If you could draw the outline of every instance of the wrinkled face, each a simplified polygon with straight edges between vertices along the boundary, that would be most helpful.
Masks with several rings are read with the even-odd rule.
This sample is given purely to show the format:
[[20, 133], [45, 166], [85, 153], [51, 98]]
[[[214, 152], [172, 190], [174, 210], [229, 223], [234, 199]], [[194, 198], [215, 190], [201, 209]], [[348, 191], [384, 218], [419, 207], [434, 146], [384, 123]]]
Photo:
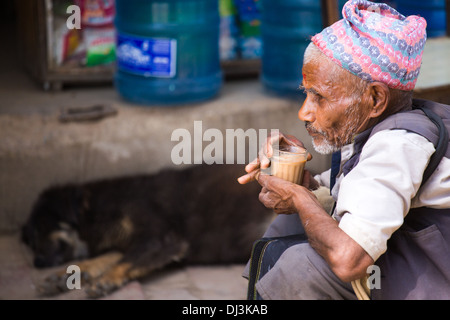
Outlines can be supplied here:
[[303, 81], [302, 85], [307, 95], [307, 96], [298, 114], [299, 119], [305, 122], [306, 129], [313, 139], [313, 145], [317, 152], [324, 154], [328, 154], [338, 150], [345, 145], [351, 143], [356, 133], [361, 132], [361, 127], [367, 118], [367, 108], [364, 103], [364, 99], [360, 96], [350, 92], [349, 88], [353, 85], [351, 75], [347, 75], [345, 70], [340, 70], [339, 74], [330, 74], [330, 70], [336, 70], [336, 66], [334, 66], [332, 61], [325, 57], [319, 61], [311, 61], [304, 64], [303, 69]]
[[29, 219], [22, 229], [22, 239], [31, 249], [34, 255], [34, 263], [35, 267], [40, 268], [55, 266], [73, 260], [87, 257], [88, 252], [86, 244], [80, 240], [77, 231], [72, 228], [68, 223], [57, 218], [60, 216], [56, 211], [59, 207], [50, 201], [52, 200], [43, 200], [34, 209]]

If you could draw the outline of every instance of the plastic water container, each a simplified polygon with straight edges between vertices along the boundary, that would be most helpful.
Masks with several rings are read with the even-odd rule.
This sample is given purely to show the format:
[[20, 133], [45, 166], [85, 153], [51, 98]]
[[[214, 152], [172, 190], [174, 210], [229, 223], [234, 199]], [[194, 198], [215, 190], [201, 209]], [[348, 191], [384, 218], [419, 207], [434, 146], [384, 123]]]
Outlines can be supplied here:
[[220, 91], [223, 81], [219, 55], [219, 13], [217, 0], [116, 0], [116, 8], [115, 25], [117, 32], [117, 69], [115, 77], [115, 86], [122, 97], [131, 102], [150, 105], [172, 105], [196, 102], [212, 98]]
[[310, 38], [323, 29], [320, 1], [314, 0], [262, 0], [261, 7], [262, 12], [261, 21], [261, 31], [263, 42], [261, 81], [269, 92], [284, 96], [291, 98], [297, 98], [303, 96], [298, 88], [302, 80], [302, 68], [304, 51], [310, 42]]
[[428, 38], [437, 37], [446, 35], [446, 0], [396, 0], [397, 10], [402, 14], [406, 16], [413, 15], [419, 15], [427, 20], [427, 27], [426, 29]]

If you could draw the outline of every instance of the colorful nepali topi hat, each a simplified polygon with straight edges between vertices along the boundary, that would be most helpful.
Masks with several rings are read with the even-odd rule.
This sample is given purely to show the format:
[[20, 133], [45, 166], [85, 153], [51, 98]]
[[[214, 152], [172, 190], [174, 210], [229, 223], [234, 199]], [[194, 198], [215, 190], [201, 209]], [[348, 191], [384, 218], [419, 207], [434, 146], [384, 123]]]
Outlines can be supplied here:
[[324, 54], [339, 65], [362, 79], [370, 81], [379, 81], [385, 83], [391, 88], [408, 91], [414, 88], [419, 74], [424, 46], [426, 41], [426, 19], [413, 15], [406, 17], [384, 3], [375, 3], [364, 0], [351, 0], [345, 3], [342, 12], [343, 18], [310, 39]]

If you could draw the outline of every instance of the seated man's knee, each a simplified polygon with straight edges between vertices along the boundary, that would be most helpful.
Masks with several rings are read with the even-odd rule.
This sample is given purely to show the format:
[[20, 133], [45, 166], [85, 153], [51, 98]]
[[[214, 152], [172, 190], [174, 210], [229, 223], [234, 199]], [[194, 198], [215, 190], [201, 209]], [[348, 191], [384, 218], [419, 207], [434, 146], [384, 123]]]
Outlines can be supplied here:
[[285, 250], [271, 270], [260, 280], [259, 291], [264, 291], [267, 297], [274, 299], [351, 299], [355, 296], [350, 285], [342, 283], [331, 270], [324, 259], [307, 243], [292, 246]]

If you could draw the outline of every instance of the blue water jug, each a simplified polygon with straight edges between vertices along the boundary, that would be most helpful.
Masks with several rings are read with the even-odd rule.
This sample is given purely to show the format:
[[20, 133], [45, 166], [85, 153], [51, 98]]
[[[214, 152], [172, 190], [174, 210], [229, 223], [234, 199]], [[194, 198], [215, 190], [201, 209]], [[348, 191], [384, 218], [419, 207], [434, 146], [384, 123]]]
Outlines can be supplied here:
[[116, 10], [115, 25], [117, 32], [117, 70], [115, 76], [115, 86], [122, 97], [129, 101], [141, 104], [154, 105], [174, 105], [202, 101], [213, 98], [220, 91], [223, 81], [219, 55], [219, 13], [217, 0], [116, 0]]
[[396, 0], [397, 6], [397, 10], [402, 14], [406, 16], [413, 15], [419, 15], [424, 18], [427, 22], [427, 27], [426, 29], [428, 38], [437, 37], [446, 35], [446, 0]]
[[302, 80], [302, 76], [301, 72], [303, 61], [303, 55], [311, 37], [323, 29], [320, 1], [316, 0], [262, 0], [261, 7], [262, 12], [261, 21], [261, 31], [263, 42], [261, 80], [267, 90], [278, 95], [285, 96], [291, 98], [299, 98], [302, 94], [298, 88]]

